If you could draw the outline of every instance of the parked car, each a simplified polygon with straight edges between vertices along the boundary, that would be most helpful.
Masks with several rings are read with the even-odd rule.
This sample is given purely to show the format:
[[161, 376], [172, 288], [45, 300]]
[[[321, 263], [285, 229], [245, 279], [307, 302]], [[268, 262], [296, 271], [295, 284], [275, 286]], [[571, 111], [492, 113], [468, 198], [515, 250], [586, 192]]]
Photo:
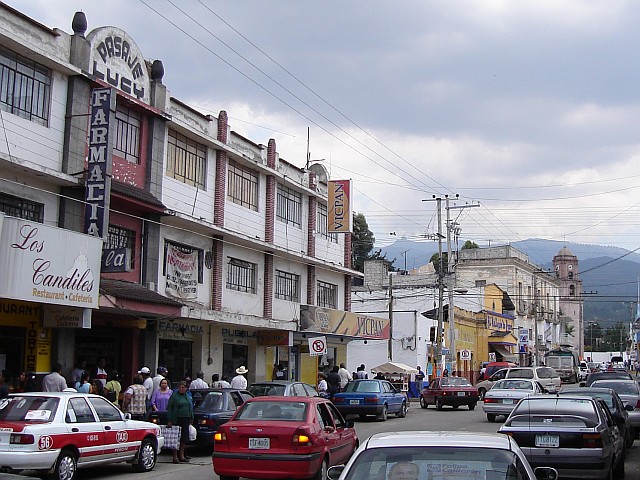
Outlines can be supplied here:
[[547, 390], [552, 393], [560, 390], [561, 386], [561, 379], [558, 373], [553, 368], [544, 366], [538, 366], [536, 367], [516, 367], [508, 370], [505, 377], [510, 379], [515, 378], [536, 380]]
[[194, 417], [193, 424], [197, 431], [197, 437], [194, 443], [200, 446], [214, 446], [214, 435], [219, 426], [229, 421], [238, 408], [247, 400], [254, 397], [248, 391], [228, 388], [222, 389], [212, 389], [203, 396], [198, 405], [194, 410]]
[[492, 375], [499, 370], [506, 368], [512, 368], [518, 366], [514, 363], [508, 362], [490, 362], [486, 365], [485, 370], [482, 376], [478, 378], [478, 381], [486, 380]]
[[632, 407], [629, 411], [629, 417], [636, 436], [640, 433], [640, 389], [638, 384], [635, 380], [619, 379], [595, 380], [590, 387], [610, 388], [614, 390], [620, 397], [624, 405]]
[[634, 380], [630, 373], [621, 371], [605, 371], [597, 371], [589, 374], [586, 379], [584, 385], [588, 387], [596, 380], [613, 379], [617, 379]]
[[479, 399], [479, 394], [477, 389], [464, 377], [451, 376], [447, 377], [438, 377], [432, 380], [427, 387], [423, 389], [420, 399], [420, 404], [422, 408], [427, 408], [431, 404], [435, 405], [437, 410], [442, 410], [443, 406], [450, 406], [455, 409], [462, 405], [466, 405], [470, 410], [474, 410]]
[[496, 382], [505, 378], [508, 368], [503, 368], [493, 373], [490, 377], [485, 380], [480, 381], [476, 383], [476, 387], [479, 393], [480, 399], [483, 399], [487, 391], [491, 389]]
[[560, 395], [586, 395], [595, 396], [603, 399], [609, 409], [614, 420], [618, 426], [620, 433], [625, 440], [625, 444], [626, 448], [631, 447], [634, 442], [636, 434], [629, 415], [629, 411], [634, 409], [629, 405], [625, 405], [617, 393], [612, 388], [601, 388], [593, 387], [566, 388], [559, 392]]
[[489, 422], [494, 422], [499, 415], [508, 416], [520, 399], [533, 394], [538, 394], [547, 393], [547, 391], [538, 381], [523, 379], [504, 379], [496, 382], [491, 389], [485, 394], [482, 406]]
[[406, 395], [387, 380], [375, 379], [360, 379], [350, 381], [342, 392], [333, 395], [332, 401], [341, 413], [346, 416], [352, 414], [359, 415], [362, 420], [368, 415], [375, 415], [380, 421], [386, 421], [390, 413], [402, 418], [406, 416], [408, 405], [408, 400]]
[[0, 470], [7, 472], [26, 470], [34, 470], [53, 474], [53, 478], [61, 480], [74, 480], [79, 468], [121, 462], [131, 462], [135, 471], [142, 472], [152, 471], [156, 463], [157, 453], [164, 443], [158, 426], [148, 422], [131, 420], [130, 415], [122, 413], [114, 404], [101, 396], [71, 392], [13, 394], [0, 400]]
[[261, 396], [319, 396], [316, 388], [306, 383], [294, 381], [265, 381], [252, 383], [247, 389], [254, 397]]
[[362, 479], [378, 480], [408, 478], [400, 475], [400, 469], [415, 473], [414, 478], [434, 480], [456, 479], [505, 479], [534, 480], [538, 477], [551, 480], [557, 478], [557, 472], [551, 467], [538, 467], [535, 472], [529, 464], [523, 452], [513, 440], [507, 436], [493, 433], [421, 431], [406, 431], [373, 434], [362, 444], [346, 465], [333, 466], [328, 470], [329, 480]]
[[243, 477], [258, 479], [287, 478], [292, 479], [312, 479], [324, 480], [329, 466], [347, 462], [359, 444], [353, 421], [346, 421], [330, 400], [319, 397], [282, 397], [264, 396], [249, 399], [239, 408], [230, 421], [220, 426], [215, 435], [215, 445], [212, 459], [214, 472], [223, 480], [237, 479]]
[[624, 440], [605, 403], [601, 398], [583, 395], [538, 395], [524, 398], [519, 402], [498, 432], [511, 436], [518, 444], [532, 466], [550, 466], [556, 469], [561, 478], [568, 477], [607, 479], [624, 477], [624, 463], [625, 455]]

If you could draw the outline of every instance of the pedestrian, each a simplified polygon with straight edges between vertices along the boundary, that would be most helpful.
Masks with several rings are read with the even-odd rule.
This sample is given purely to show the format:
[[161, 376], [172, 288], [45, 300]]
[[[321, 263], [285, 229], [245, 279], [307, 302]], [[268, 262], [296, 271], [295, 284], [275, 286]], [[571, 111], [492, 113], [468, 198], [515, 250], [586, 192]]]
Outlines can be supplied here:
[[640, 373], [640, 362], [636, 361], [635, 364], [635, 373], [637, 377]]
[[116, 405], [119, 405], [121, 402], [120, 395], [121, 397], [122, 386], [120, 380], [118, 370], [114, 370], [109, 373], [108, 381], [105, 385], [105, 392], [106, 398]]
[[247, 388], [248, 383], [246, 378], [244, 375], [248, 373], [249, 370], [243, 365], [236, 369], [236, 376], [232, 379], [231, 384], [231, 388], [241, 389], [243, 390]]
[[341, 392], [340, 383], [340, 376], [338, 372], [339, 368], [336, 364], [331, 370], [327, 376], [328, 392], [331, 397], [335, 394]]
[[153, 384], [152, 391], [152, 396], [159, 388], [159, 387], [161, 380], [167, 377], [168, 372], [166, 368], [162, 366], [158, 366], [157, 369], [157, 373], [152, 379]]
[[346, 368], [345, 364], [341, 363], [339, 368], [338, 373], [340, 377], [340, 386], [341, 390], [343, 390], [348, 382], [352, 380], [353, 378], [351, 374]]
[[190, 387], [189, 385], [189, 390], [200, 389], [205, 389], [209, 388], [209, 385], [203, 380], [204, 374], [204, 372], [200, 371], [197, 374], [197, 378], [191, 382]]
[[448, 370], [445, 368], [442, 373], [443, 378], [444, 377], [448, 377], [449, 375]]
[[326, 375], [322, 372], [318, 372], [318, 379], [317, 390], [319, 394], [320, 397], [326, 398], [330, 398], [329, 387], [326, 379]]
[[173, 392], [169, 387], [168, 380], [164, 378], [160, 382], [158, 390], [153, 393], [151, 401], [151, 407], [152, 411], [159, 413], [159, 418], [160, 424], [166, 424], [166, 420], [168, 405], [169, 400], [173, 393]]
[[91, 389], [91, 385], [89, 375], [89, 373], [83, 370], [80, 380], [74, 384], [74, 387], [78, 393], [90, 393]]
[[78, 359], [76, 366], [73, 370], [71, 378], [72, 385], [76, 385], [75, 384], [80, 382], [81, 380], [82, 375], [83, 371], [88, 373], [86, 360], [82, 360]]
[[97, 362], [96, 367], [92, 370], [91, 375], [91, 379], [98, 379], [102, 382], [103, 386], [106, 384], [108, 376], [106, 365], [106, 357], [100, 357]]
[[137, 372], [142, 376], [143, 380], [143, 385], [147, 391], [146, 404], [146, 409], [147, 413], [150, 412], [151, 401], [151, 397], [153, 392], [153, 380], [151, 377], [151, 371], [148, 367], [144, 366]]
[[65, 378], [61, 373], [63, 367], [60, 363], [56, 363], [53, 367], [52, 372], [47, 375], [43, 378], [43, 391], [48, 392], [61, 392], [67, 388], [67, 383]]
[[33, 392], [37, 391], [36, 376], [33, 372], [30, 371], [20, 372], [19, 378], [19, 382], [18, 386], [17, 391], [21, 393], [28, 392]]
[[133, 384], [128, 387], [125, 391], [123, 398], [122, 410], [126, 413], [130, 413], [132, 419], [137, 420], [145, 420], [147, 411], [146, 408], [146, 395], [147, 391], [143, 384], [144, 380], [140, 374], [134, 376], [133, 380]]
[[0, 399], [9, 397], [9, 387], [7, 381], [7, 375], [8, 375], [6, 370], [2, 369], [1, 371], [0, 369]]
[[383, 373], [379, 371], [374, 378], [377, 379], [381, 380], [385, 380], [385, 377]]
[[424, 379], [425, 378], [425, 374], [422, 370], [421, 366], [417, 365], [419, 366], [416, 367], [418, 371], [415, 375], [415, 380], [418, 396], [420, 396], [422, 392]]
[[99, 379], [94, 379], [91, 383], [91, 388], [90, 393], [101, 396], [106, 398], [106, 395], [104, 387], [101, 380]]
[[181, 427], [180, 441], [178, 450], [173, 450], [173, 463], [187, 462], [190, 460], [185, 457], [185, 448], [186, 444], [189, 440], [189, 427], [193, 419], [193, 409], [192, 404], [187, 395], [187, 385], [185, 381], [180, 381], [177, 393], [171, 395], [168, 402], [167, 411], [167, 427], [172, 427], [174, 424]]
[[225, 380], [220, 380], [220, 375], [216, 373], [212, 375], [212, 379], [211, 388], [229, 388], [231, 387], [230, 383]]
[[356, 374], [355, 372], [354, 378], [361, 379], [366, 379], [368, 378], [368, 374], [366, 373], [366, 369], [364, 364], [361, 364], [357, 369]]

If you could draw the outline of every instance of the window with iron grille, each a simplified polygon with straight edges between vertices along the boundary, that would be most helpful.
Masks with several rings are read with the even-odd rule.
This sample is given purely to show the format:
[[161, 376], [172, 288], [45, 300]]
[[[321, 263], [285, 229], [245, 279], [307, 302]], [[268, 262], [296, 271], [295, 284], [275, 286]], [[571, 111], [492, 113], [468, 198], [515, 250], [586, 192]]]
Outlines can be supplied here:
[[338, 243], [337, 234], [328, 232], [328, 212], [327, 205], [320, 203], [318, 203], [316, 222], [316, 231], [324, 238], [332, 242]]
[[183, 135], [172, 130], [169, 130], [168, 137], [168, 143], [166, 175], [189, 185], [195, 186], [201, 189], [205, 188], [206, 165], [207, 147]]
[[44, 217], [44, 204], [39, 203], [28, 200], [3, 193], [0, 193], [0, 211], [7, 215], [23, 219], [40, 223], [43, 223]]
[[115, 129], [115, 134], [113, 137], [113, 154], [130, 162], [136, 164], [140, 164], [140, 136], [142, 120], [141, 114], [123, 105], [117, 105], [115, 118], [116, 122]]
[[0, 109], [11, 113], [41, 125], [48, 126], [48, 122], [50, 106], [51, 84], [51, 70], [7, 49], [0, 47]]
[[256, 270], [256, 264], [229, 257], [227, 272], [227, 281], [226, 285], [228, 289], [251, 293], [256, 293], [256, 280], [255, 276]]
[[259, 178], [257, 172], [245, 166], [230, 160], [228, 166], [228, 177], [227, 196], [232, 202], [256, 211], [258, 210], [258, 182]]
[[278, 184], [277, 195], [277, 204], [276, 213], [277, 219], [285, 223], [300, 227], [301, 227], [301, 215], [302, 197], [301, 193], [280, 184]]
[[135, 264], [135, 250], [136, 232], [132, 230], [116, 225], [110, 224], [108, 228], [108, 234], [104, 244], [103, 245], [103, 249], [111, 249], [124, 248], [130, 250], [130, 262], [129, 269], [133, 269]]
[[296, 302], [300, 302], [299, 291], [300, 276], [292, 273], [278, 270], [276, 270], [275, 287], [275, 297], [279, 299], [292, 301]]
[[321, 281], [317, 281], [317, 306], [321, 307], [337, 309], [337, 296], [338, 290], [337, 285]]

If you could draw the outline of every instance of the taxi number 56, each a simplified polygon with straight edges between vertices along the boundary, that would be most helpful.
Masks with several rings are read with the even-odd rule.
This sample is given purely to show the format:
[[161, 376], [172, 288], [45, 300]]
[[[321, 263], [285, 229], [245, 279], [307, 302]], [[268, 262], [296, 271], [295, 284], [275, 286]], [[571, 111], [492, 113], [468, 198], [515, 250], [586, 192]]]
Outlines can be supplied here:
[[87, 436], [87, 440], [91, 442], [97, 442], [99, 440], [99, 436], [95, 434], [92, 434]]
[[50, 436], [46, 435], [44, 435], [39, 438], [38, 442], [38, 446], [39, 450], [47, 450], [53, 447], [53, 440]]

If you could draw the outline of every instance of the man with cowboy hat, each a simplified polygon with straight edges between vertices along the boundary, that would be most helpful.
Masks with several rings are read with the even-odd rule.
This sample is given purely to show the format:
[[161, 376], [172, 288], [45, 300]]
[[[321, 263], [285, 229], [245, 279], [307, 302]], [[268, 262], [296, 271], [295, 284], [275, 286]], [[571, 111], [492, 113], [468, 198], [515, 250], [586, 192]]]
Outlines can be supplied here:
[[246, 389], [248, 384], [247, 380], [244, 375], [249, 372], [244, 365], [236, 369], [237, 375], [232, 379], [231, 384], [231, 388], [242, 389]]

